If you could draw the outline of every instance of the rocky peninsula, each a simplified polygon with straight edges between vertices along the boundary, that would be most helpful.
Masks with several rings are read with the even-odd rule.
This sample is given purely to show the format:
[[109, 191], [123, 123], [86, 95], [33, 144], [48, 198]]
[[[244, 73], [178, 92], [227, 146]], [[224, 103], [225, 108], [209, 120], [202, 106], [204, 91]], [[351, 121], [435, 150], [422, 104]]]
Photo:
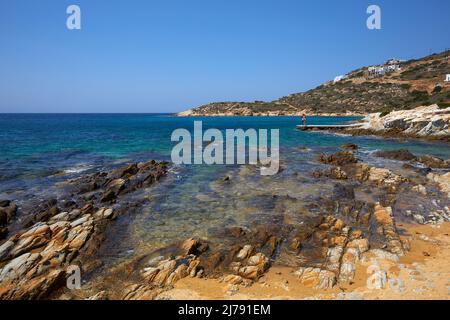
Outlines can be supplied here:
[[374, 113], [367, 116], [363, 119], [360, 127], [356, 128], [346, 129], [347, 132], [357, 135], [362, 135], [369, 134], [380, 135], [386, 137], [403, 137], [450, 141], [450, 107], [443, 108], [436, 104], [428, 106], [422, 106], [409, 110], [403, 110], [393, 111], [387, 114], [379, 113]]

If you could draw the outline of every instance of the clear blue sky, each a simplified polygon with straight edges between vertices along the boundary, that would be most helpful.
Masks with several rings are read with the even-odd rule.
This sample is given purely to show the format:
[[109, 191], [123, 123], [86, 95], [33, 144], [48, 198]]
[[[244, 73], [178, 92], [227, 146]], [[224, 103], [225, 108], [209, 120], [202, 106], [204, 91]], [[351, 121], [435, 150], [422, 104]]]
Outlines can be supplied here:
[[[215, 101], [239, 101], [272, 100], [290, 93], [304, 91], [336, 76], [362, 66], [381, 62], [390, 57], [409, 58], [418, 57], [450, 47], [450, 0], [385, 1], [345, 0], [340, 1], [258, 0], [0, 0], [0, 112], [173, 112]], [[366, 28], [366, 10], [369, 4], [378, 4], [382, 10], [382, 31], [371, 31]], [[82, 29], [77, 31], [66, 30], [66, 7], [71, 4], [80, 5], [82, 12]]]

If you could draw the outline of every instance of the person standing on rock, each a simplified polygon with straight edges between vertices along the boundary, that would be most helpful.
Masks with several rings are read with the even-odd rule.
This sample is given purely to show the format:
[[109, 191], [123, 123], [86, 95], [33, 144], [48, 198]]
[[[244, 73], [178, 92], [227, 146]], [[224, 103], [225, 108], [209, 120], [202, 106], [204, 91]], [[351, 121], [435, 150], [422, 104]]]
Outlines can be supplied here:
[[303, 126], [306, 127], [307, 123], [307, 121], [306, 114], [303, 114], [301, 120]]

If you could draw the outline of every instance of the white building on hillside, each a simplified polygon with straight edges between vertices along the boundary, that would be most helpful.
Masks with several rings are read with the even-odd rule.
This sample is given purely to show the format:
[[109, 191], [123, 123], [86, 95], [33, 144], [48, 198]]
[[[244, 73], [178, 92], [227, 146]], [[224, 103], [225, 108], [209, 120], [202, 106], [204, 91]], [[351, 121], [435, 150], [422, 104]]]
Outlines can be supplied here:
[[336, 77], [335, 76], [334, 83], [338, 82], [347, 78], [347, 76], [345, 75], [341, 75]]
[[398, 65], [405, 62], [405, 60], [398, 59], [394, 58], [390, 59], [385, 62], [385, 65]]
[[373, 66], [368, 68], [369, 75], [382, 75], [386, 74], [387, 68], [383, 67], [382, 67]]
[[450, 74], [447, 74], [446, 77], [445, 82], [450, 82]]
[[401, 70], [401, 69], [400, 65], [396, 64], [392, 64], [392, 65], [387, 66], [387, 70], [390, 72], [393, 72]]

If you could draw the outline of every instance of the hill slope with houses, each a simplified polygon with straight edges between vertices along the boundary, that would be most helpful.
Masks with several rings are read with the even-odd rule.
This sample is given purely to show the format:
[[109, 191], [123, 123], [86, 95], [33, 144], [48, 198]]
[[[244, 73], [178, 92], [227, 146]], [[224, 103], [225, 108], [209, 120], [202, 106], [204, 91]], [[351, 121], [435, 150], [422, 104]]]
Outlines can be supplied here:
[[436, 104], [443, 107], [450, 107], [450, 50], [422, 58], [406, 61], [391, 59], [380, 65], [367, 66], [350, 72], [346, 75], [338, 76], [334, 79], [306, 92], [292, 94], [270, 102], [259, 101], [251, 102], [223, 102], [211, 103], [176, 114], [182, 116], [266, 116], [297, 115], [305, 113], [309, 115], [364, 115], [376, 112], [388, 113], [394, 110], [407, 109], [412, 109], [418, 106]]

